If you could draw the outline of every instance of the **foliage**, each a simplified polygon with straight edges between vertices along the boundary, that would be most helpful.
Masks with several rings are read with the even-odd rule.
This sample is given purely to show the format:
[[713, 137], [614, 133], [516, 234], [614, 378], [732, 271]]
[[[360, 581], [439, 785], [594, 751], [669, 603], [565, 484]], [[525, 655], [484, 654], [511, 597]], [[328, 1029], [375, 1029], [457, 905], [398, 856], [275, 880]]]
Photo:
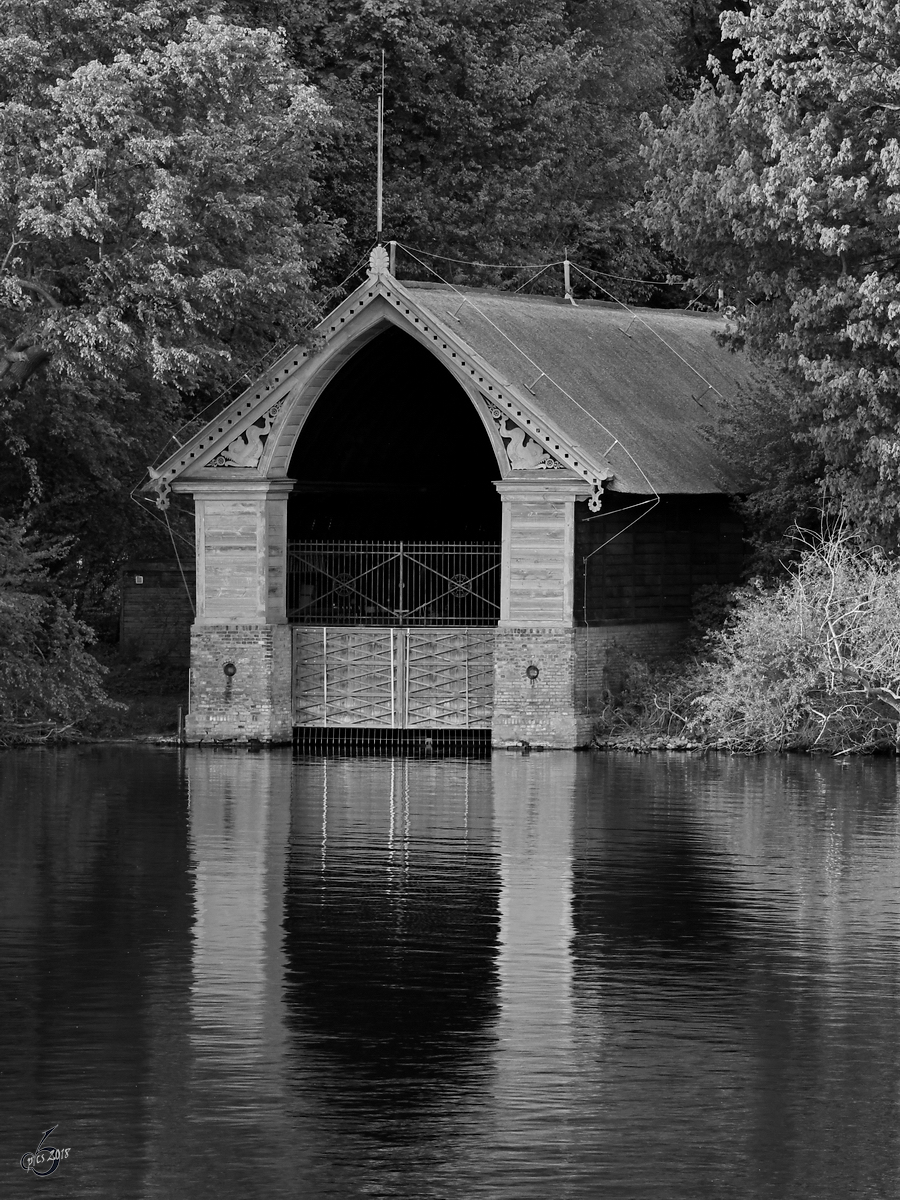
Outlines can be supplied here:
[[900, 10], [892, 0], [758, 0], [745, 12], [726, 12], [722, 18], [723, 34], [736, 44], [736, 83], [719, 70], [681, 110], [667, 109], [651, 134], [647, 215], [651, 227], [692, 265], [699, 286], [722, 286], [740, 321], [739, 340], [785, 376], [784, 398], [792, 429], [810, 435], [812, 481], [821, 464], [822, 479], [859, 530], [894, 547], [900, 532], [900, 386], [897, 228], [900, 209], [900, 145], [895, 128], [900, 102]]
[[10, 517], [30, 490], [36, 526], [73, 535], [71, 560], [115, 560], [133, 540], [126, 493], [191, 402], [224, 384], [282, 335], [295, 336], [312, 309], [315, 264], [338, 246], [338, 230], [317, 209], [312, 175], [318, 149], [329, 129], [325, 104], [288, 61], [279, 35], [237, 26], [182, 2], [107, 0], [0, 0], [0, 430], [3, 476], [0, 505]]
[[629, 745], [658, 746], [671, 744], [673, 749], [693, 746], [700, 735], [696, 729], [694, 706], [698, 692], [698, 668], [696, 662], [688, 653], [646, 660], [636, 655], [623, 653], [611, 656], [607, 666], [608, 684], [602, 709], [595, 717], [594, 738], [600, 744], [622, 741]]
[[40, 548], [22, 523], [0, 519], [0, 745], [59, 732], [108, 702], [102, 687], [103, 670], [87, 648], [94, 641], [93, 631], [76, 617], [55, 592], [51, 579], [51, 567], [68, 549], [62, 542]]
[[709, 59], [713, 59], [718, 69], [729, 70], [733, 47], [721, 38], [720, 17], [723, 11], [742, 8], [744, 0], [688, 0], [684, 7], [682, 31], [678, 49], [686, 81], [693, 86], [709, 74]]
[[[394, 0], [378, 4], [348, 0], [323, 5], [304, 0], [245, 0], [235, 10], [264, 23], [285, 25], [293, 56], [332, 104], [341, 128], [324, 160], [323, 182], [356, 245], [373, 239], [375, 114], [384, 50], [386, 93], [385, 206], [386, 236], [464, 260], [531, 261], [567, 247], [597, 265], [627, 266], [631, 275], [652, 258], [629, 211], [641, 181], [636, 135], [641, 111], [661, 108], [681, 26], [681, 5], [663, 0]], [[461, 270], [441, 263], [441, 273]]]
[[783, 373], [763, 372], [757, 382], [733, 396], [726, 396], [720, 405], [714, 435], [718, 448], [730, 461], [741, 462], [747, 493], [732, 500], [744, 523], [749, 551], [746, 561], [747, 572], [770, 578], [782, 575], [784, 563], [794, 557], [798, 546], [790, 531], [795, 524], [811, 528], [820, 516], [824, 497], [821, 484], [824, 471], [821, 453], [808, 431], [796, 428], [790, 418], [790, 389]]
[[797, 533], [801, 553], [787, 580], [770, 589], [753, 584], [736, 593], [733, 613], [723, 629], [709, 636], [708, 657], [697, 676], [700, 687], [696, 705], [698, 724], [721, 745], [752, 749], [821, 748], [837, 752], [897, 747], [900, 716], [900, 566], [888, 560], [879, 549], [866, 549], [841, 526], [825, 534]]
[[92, 651], [104, 670], [104, 691], [116, 703], [93, 712], [79, 723], [79, 729], [89, 738], [122, 738], [171, 736], [178, 733], [178, 708], [186, 713], [188, 706], [188, 675], [182, 657], [168, 658], [163, 654], [139, 654], [127, 646], [114, 646], [99, 644]]

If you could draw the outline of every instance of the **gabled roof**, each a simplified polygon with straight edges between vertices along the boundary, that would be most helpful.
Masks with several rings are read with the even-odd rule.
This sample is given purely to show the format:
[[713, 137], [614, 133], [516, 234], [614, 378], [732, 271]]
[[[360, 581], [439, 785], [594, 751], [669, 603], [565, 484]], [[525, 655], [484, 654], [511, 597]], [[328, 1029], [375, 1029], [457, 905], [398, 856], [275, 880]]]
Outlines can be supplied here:
[[403, 283], [422, 308], [458, 330], [461, 338], [500, 375], [535, 398], [532, 403], [593, 458], [608, 463], [613, 470], [612, 490], [640, 493], [704, 493], [741, 490], [740, 469], [722, 459], [704, 434], [722, 400], [752, 381], [748, 360], [720, 346], [714, 334], [725, 331], [721, 317], [691, 312], [623, 307], [612, 303], [579, 301], [575, 307], [565, 299], [418, 283]]
[[557, 461], [555, 465], [584, 479], [597, 497], [601, 485], [628, 493], [704, 493], [740, 491], [740, 469], [724, 461], [704, 435], [722, 401], [752, 379], [748, 362], [720, 346], [714, 335], [725, 327], [719, 317], [671, 310], [630, 309], [602, 302], [569, 302], [561, 298], [513, 295], [496, 291], [397, 281], [386, 271], [387, 253], [378, 247], [372, 254], [368, 279], [318, 324], [314, 344], [285, 353], [263, 376], [155, 467], [144, 490], [158, 492], [161, 502], [176, 481], [273, 479], [286, 476], [292, 450], [308, 413], [330, 379], [355, 352], [390, 321], [421, 341], [458, 378], [475, 402], [485, 405], [482, 417], [504, 462], [501, 438], [513, 424]]

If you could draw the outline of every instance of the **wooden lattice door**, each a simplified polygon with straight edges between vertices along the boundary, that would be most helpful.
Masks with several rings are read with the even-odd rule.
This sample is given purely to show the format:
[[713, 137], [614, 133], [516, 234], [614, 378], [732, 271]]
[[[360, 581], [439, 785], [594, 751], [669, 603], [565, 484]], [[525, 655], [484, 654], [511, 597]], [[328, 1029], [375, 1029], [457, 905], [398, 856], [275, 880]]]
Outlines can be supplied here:
[[302, 727], [429, 728], [477, 729], [490, 727], [492, 707], [494, 630], [462, 628], [296, 627], [293, 634], [293, 701], [294, 725]]
[[416, 628], [402, 631], [405, 635], [404, 728], [481, 728], [490, 726], [492, 712], [494, 657], [494, 630], [474, 629]]

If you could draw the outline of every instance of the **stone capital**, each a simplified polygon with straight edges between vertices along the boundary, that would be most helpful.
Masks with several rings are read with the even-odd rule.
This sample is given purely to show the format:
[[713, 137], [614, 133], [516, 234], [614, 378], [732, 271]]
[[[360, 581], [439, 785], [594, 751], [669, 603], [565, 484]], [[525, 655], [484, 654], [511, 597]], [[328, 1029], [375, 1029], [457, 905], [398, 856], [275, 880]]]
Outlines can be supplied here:
[[219, 478], [200, 480], [187, 478], [174, 481], [171, 488], [175, 492], [192, 494], [195, 499], [218, 501], [237, 500], [241, 501], [252, 500], [264, 501], [286, 499], [291, 492], [296, 481], [292, 479], [284, 479], [262, 480], [257, 477], [247, 478]]
[[514, 471], [505, 479], [494, 484], [503, 501], [517, 501], [530, 502], [539, 501], [572, 502], [589, 498], [591, 494], [591, 488], [584, 480], [576, 477], [572, 474], [563, 474], [541, 470]]

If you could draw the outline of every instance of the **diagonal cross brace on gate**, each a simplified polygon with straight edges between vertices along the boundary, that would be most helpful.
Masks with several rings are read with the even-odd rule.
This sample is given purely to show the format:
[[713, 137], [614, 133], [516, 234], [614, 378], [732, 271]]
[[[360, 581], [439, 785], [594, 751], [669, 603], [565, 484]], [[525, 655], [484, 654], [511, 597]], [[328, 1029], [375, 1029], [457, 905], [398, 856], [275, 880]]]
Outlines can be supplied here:
[[408, 729], [420, 728], [489, 729], [493, 702], [494, 630], [465, 627], [339, 628], [301, 626], [293, 633], [293, 725], [311, 728], [350, 727]]
[[416, 625], [488, 626], [496, 624], [499, 617], [500, 543], [437, 543], [293, 542], [288, 544], [287, 610], [291, 624], [375, 626]]

